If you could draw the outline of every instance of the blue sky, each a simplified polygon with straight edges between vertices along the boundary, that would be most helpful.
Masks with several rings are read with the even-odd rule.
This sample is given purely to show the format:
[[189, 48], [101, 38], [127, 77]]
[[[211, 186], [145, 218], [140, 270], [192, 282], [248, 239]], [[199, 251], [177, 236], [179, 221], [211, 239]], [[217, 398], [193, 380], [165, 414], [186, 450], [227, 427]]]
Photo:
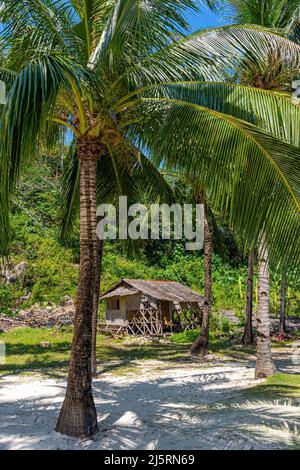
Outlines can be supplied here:
[[213, 13], [208, 9], [204, 9], [206, 10], [201, 13], [196, 15], [194, 14], [189, 16], [189, 21], [191, 25], [192, 30], [195, 31], [199, 29], [207, 28], [209, 27], [220, 26], [225, 23], [225, 22], [221, 15], [217, 15]]
[[[223, 24], [225, 24], [225, 22], [222, 18], [221, 14], [217, 15], [213, 13], [207, 8], [201, 13], [196, 15], [195, 14], [191, 15], [189, 15], [189, 20], [192, 30], [195, 31], [199, 29], [201, 29], [209, 27], [219, 26]], [[0, 31], [2, 28], [2, 26], [0, 22]]]

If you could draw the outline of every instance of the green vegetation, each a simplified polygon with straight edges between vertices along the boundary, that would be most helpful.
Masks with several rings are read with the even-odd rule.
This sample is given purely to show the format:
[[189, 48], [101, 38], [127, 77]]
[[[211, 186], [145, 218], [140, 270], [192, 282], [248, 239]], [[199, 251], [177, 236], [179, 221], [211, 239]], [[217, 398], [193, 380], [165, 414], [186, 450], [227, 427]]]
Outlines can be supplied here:
[[[240, 347], [247, 284], [248, 315], [243, 343], [252, 343], [252, 295], [254, 286], [257, 314], [257, 362], [255, 377], [262, 377], [276, 373], [270, 346], [269, 313], [279, 311], [279, 279], [275, 273], [281, 271], [280, 336], [285, 338], [284, 320], [287, 314], [300, 314], [298, 272], [300, 247], [299, 222], [300, 108], [291, 96], [292, 83], [299, 75], [300, 49], [294, 5], [277, 7], [269, 25], [261, 15], [243, 14], [244, 2], [237, 16], [243, 24], [204, 30], [190, 36], [187, 12], [200, 12], [194, 0], [149, 2], [113, 2], [83, 1], [30, 1], [21, 7], [19, 0], [1, 2], [0, 80], [4, 81], [6, 96], [0, 112], [0, 246], [1, 266], [0, 313], [11, 317], [32, 304], [60, 303], [66, 295], [75, 297], [77, 284], [76, 320], [71, 327], [61, 329], [17, 330], [1, 335], [7, 347], [7, 363], [2, 369], [5, 374], [37, 370], [51, 374], [65, 371], [71, 351], [67, 390], [55, 431], [74, 437], [90, 437], [98, 430], [96, 409], [91, 392], [92, 376], [96, 376], [97, 358], [103, 372], [125, 373], [141, 370], [140, 359], [156, 359], [157, 363], [191, 360], [189, 351], [207, 354], [210, 333], [210, 351], [216, 354], [247, 359], [254, 349]], [[96, 335], [100, 277], [102, 293], [123, 277], [177, 280], [205, 294], [201, 336], [193, 347], [189, 347], [199, 331], [173, 334], [170, 342], [149, 342], [135, 338], [112, 339]], [[136, 243], [106, 242], [104, 250], [96, 235], [96, 206], [103, 202], [115, 203], [120, 194], [129, 196], [129, 202], [175, 202], [204, 203], [204, 253], [186, 253], [181, 242]], [[189, 182], [175, 198], [164, 172], [180, 172]], [[245, 256], [258, 250], [259, 282], [251, 267], [247, 277]], [[298, 388], [278, 375], [277, 381], [263, 384], [280, 395], [285, 387]], [[225, 310], [233, 311], [238, 319], [237, 326], [220, 314]], [[250, 17], [273, 30], [247, 24]], [[218, 10], [218, 2], [206, 0], [207, 7]], [[278, 15], [288, 16], [284, 23], [274, 21]], [[12, 320], [3, 318], [3, 324], [13, 326]], [[286, 283], [289, 303], [286, 310]], [[257, 2], [249, 2], [250, 11]], [[78, 231], [78, 214], [82, 225]]]
[[[220, 337], [225, 336], [229, 337], [238, 330], [238, 326], [230, 322], [230, 320], [226, 317], [217, 313], [212, 313], [211, 317], [210, 330], [210, 342]], [[194, 330], [187, 330], [183, 332], [174, 333], [171, 337], [171, 341], [178, 344], [183, 343], [193, 343], [197, 338], [200, 332], [200, 331], [196, 329]]]
[[171, 336], [171, 341], [175, 343], [181, 344], [190, 343], [194, 342], [197, 338], [199, 334], [199, 330], [187, 330], [187, 331], [175, 333]]
[[[4, 333], [0, 334], [0, 340], [5, 342], [6, 348], [6, 364], [0, 367], [0, 374], [10, 374], [37, 371], [40, 373], [53, 375], [61, 373], [65, 374], [68, 363], [72, 338], [72, 328], [65, 327], [65, 329], [45, 328], [38, 329], [28, 328], [20, 328]], [[128, 368], [135, 369], [136, 367], [135, 361], [143, 359], [155, 359], [159, 358], [163, 360], [176, 361], [188, 356], [189, 352], [189, 348], [185, 345], [181, 345], [152, 342], [141, 344], [134, 338], [115, 339], [102, 335], [98, 335], [97, 342], [97, 359], [100, 364], [103, 363], [102, 371], [105, 372], [111, 371], [117, 373], [128, 372]]]
[[[54, 376], [59, 375], [65, 376], [68, 364], [73, 331], [72, 327], [64, 327], [59, 329], [53, 328], [19, 328], [0, 334], [0, 342], [4, 341], [6, 346], [6, 363], [0, 366], [0, 374], [13, 374], [37, 372], [46, 375]], [[143, 341], [139, 338], [127, 337], [120, 339], [115, 339], [108, 336], [98, 335], [97, 340], [97, 359], [99, 366], [99, 372], [110, 372], [116, 374], [122, 374], [132, 372], [138, 372], [139, 368], [138, 361], [145, 360], [166, 361], [171, 363], [184, 362], [190, 358], [190, 346], [198, 334], [198, 330], [191, 330], [183, 333], [176, 333], [171, 336], [169, 342], [161, 341]], [[255, 346], [245, 347], [240, 346], [240, 336], [241, 332], [238, 326], [231, 325], [232, 332], [223, 334], [212, 329], [210, 336], [210, 351], [220, 359], [224, 356], [239, 360], [248, 360], [255, 352]], [[270, 378], [265, 382], [251, 389], [247, 393], [260, 394], [267, 393], [271, 394], [284, 395], [286, 389], [288, 397], [291, 392], [300, 394], [300, 375], [277, 374], [274, 378]], [[278, 344], [274, 342], [273, 347], [277, 346], [290, 348], [290, 341]]]
[[300, 398], [300, 374], [276, 374], [276, 375], [269, 377], [262, 383], [243, 392], [245, 394], [250, 398], [256, 397], [262, 399], [262, 398], [266, 399], [293, 398]]
[[[72, 328], [65, 327], [61, 329], [49, 328], [34, 329], [30, 328], [19, 328], [0, 334], [0, 340], [5, 341], [6, 347], [6, 364], [0, 367], [0, 374], [10, 374], [37, 371], [41, 373], [54, 375], [61, 372], [65, 374], [68, 363], [72, 337]], [[100, 366], [100, 371], [112, 371], [116, 373], [128, 372], [128, 368], [136, 369], [136, 361], [144, 359], [162, 360], [174, 362], [182, 360], [190, 355], [189, 350], [191, 344], [198, 334], [197, 330], [177, 333], [172, 336], [170, 342], [149, 341], [141, 342], [139, 338], [125, 337], [121, 339], [115, 339], [102, 335], [98, 335], [97, 342], [97, 359]], [[235, 338], [231, 335], [218, 335], [212, 330], [211, 337], [211, 348], [213, 352], [222, 355], [235, 353], [232, 347], [235, 343]]]
[[[32, 296], [22, 304], [22, 309], [37, 303], [59, 303], [65, 295], [75, 296], [76, 290], [79, 256], [78, 239], [79, 241], [78, 224], [67, 246], [63, 245], [59, 237], [59, 204], [61, 187], [58, 150], [56, 158], [45, 156], [22, 177], [16, 191], [11, 211], [12, 239], [12, 263], [16, 264], [21, 261], [26, 261], [28, 265], [25, 278], [10, 286], [0, 285], [0, 313], [11, 314], [13, 308], [20, 307], [19, 299], [30, 292]], [[149, 241], [136, 253], [127, 254], [120, 243], [107, 242], [105, 245], [103, 266], [102, 291], [106, 290], [122, 278], [160, 279], [173, 280], [186, 284], [202, 294], [204, 288], [202, 252], [196, 253], [185, 252], [183, 242]], [[221, 217], [217, 216], [213, 236], [216, 253], [213, 257], [212, 271], [213, 275], [213, 309], [215, 313], [225, 310], [234, 311], [242, 322], [245, 305], [245, 295], [247, 266], [232, 234]], [[288, 300], [287, 310], [289, 315], [300, 315], [300, 294], [297, 279], [291, 279], [287, 290]], [[280, 294], [280, 276], [273, 276], [271, 294], [271, 312], [275, 313], [279, 311]], [[228, 321], [214, 314], [212, 320], [214, 330], [225, 331], [230, 329], [230, 324], [213, 324]], [[179, 190], [176, 186], [176, 194], [183, 200], [188, 189], [182, 182]], [[219, 237], [222, 232], [222, 251], [219, 247]], [[257, 279], [255, 275], [254, 286], [256, 293]], [[104, 315], [104, 305], [99, 310]], [[257, 298], [254, 294], [254, 309]]]
[[1, 313], [3, 313], [7, 315], [11, 315], [11, 310], [10, 308], [13, 304], [13, 291], [8, 286], [0, 284], [0, 303]]
[[[67, 367], [72, 336], [72, 331], [65, 332], [46, 328], [39, 329], [25, 328], [18, 328], [0, 335], [0, 340], [5, 341], [6, 349], [6, 361], [5, 365], [0, 366], [0, 370], [2, 374], [11, 373], [15, 373], [24, 371], [50, 368], [54, 370], [57, 368]], [[42, 343], [49, 343], [49, 346], [43, 348]]]

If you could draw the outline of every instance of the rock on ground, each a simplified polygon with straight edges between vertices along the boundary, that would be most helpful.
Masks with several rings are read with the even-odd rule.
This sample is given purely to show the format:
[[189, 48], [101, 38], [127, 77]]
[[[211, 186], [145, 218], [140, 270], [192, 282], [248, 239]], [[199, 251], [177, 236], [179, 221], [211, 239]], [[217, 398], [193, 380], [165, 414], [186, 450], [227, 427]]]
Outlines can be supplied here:
[[39, 304], [35, 304], [27, 309], [21, 310], [13, 317], [0, 314], [0, 329], [3, 331], [7, 331], [17, 327], [22, 327], [27, 326], [35, 328], [68, 325], [72, 325], [75, 312], [75, 306], [73, 301], [70, 297], [66, 297], [61, 305], [58, 306], [53, 304], [46, 306], [42, 306]]

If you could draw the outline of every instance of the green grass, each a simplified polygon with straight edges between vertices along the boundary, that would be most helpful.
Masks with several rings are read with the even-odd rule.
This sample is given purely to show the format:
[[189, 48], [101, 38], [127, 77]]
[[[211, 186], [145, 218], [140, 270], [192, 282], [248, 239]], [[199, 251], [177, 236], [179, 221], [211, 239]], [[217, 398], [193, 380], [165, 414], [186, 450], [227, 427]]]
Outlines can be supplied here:
[[[238, 325], [231, 325], [231, 330], [228, 332], [211, 332], [209, 342], [209, 351], [220, 356], [228, 356], [234, 359], [249, 359], [249, 356], [255, 354], [255, 345], [249, 346], [244, 346], [241, 344], [242, 330]], [[199, 334], [199, 330], [188, 330], [183, 332], [175, 333], [170, 337], [171, 342], [178, 344], [186, 345], [189, 347], [197, 338]]]
[[[31, 328], [18, 328], [0, 335], [0, 341], [5, 341], [6, 353], [5, 364], [0, 366], [0, 374], [16, 373], [29, 370], [34, 370], [46, 368], [55, 369], [67, 366], [72, 336], [72, 331], [60, 331], [48, 328], [35, 329]], [[49, 347], [43, 347], [39, 345], [43, 342], [50, 342]]]
[[170, 338], [171, 342], [179, 344], [190, 343], [194, 342], [197, 338], [200, 332], [199, 331], [199, 330], [194, 329], [196, 330], [189, 330], [182, 332], [174, 333]]
[[[72, 328], [66, 327], [65, 329], [45, 328], [36, 329], [28, 328], [18, 328], [5, 333], [0, 333], [0, 341], [4, 341], [6, 346], [6, 357], [5, 364], [0, 365], [0, 374], [28, 373], [33, 371], [50, 375], [65, 374], [68, 365], [72, 338]], [[100, 372], [111, 372], [115, 374], [122, 374], [139, 370], [136, 362], [144, 359], [168, 361], [173, 364], [187, 360], [190, 355], [190, 344], [197, 338], [198, 330], [174, 334], [171, 342], [167, 343], [148, 341], [141, 343], [139, 339], [127, 336], [123, 339], [115, 339], [102, 335], [97, 336], [97, 358]], [[218, 336], [212, 335], [210, 339], [210, 350], [215, 354], [222, 355], [230, 355], [234, 358], [241, 358], [255, 351], [250, 348], [243, 348], [238, 345], [238, 350], [233, 350], [238, 341], [233, 337], [224, 335]], [[44, 348], [41, 344], [48, 341], [49, 346]]]
[[[6, 357], [5, 364], [0, 365], [0, 374], [9, 374], [24, 373], [32, 371], [53, 375], [66, 372], [69, 359], [72, 337], [72, 330], [68, 329], [64, 330], [60, 330], [52, 328], [43, 328], [39, 329], [27, 328], [19, 328], [8, 332], [0, 334], [0, 341], [5, 342], [6, 350]], [[188, 356], [188, 346], [184, 345], [156, 343], [152, 342], [141, 344], [134, 339], [127, 338], [123, 339], [115, 339], [102, 335], [98, 335], [97, 342], [97, 359], [100, 366], [99, 369], [105, 372], [112, 372], [122, 374], [126, 372], [135, 370], [137, 368], [135, 361], [146, 359], [161, 359], [167, 361], [179, 361], [183, 358]], [[46, 342], [50, 343], [48, 347], [42, 347], [40, 343]]]
[[[36, 372], [52, 376], [66, 374], [69, 359], [72, 337], [72, 328], [68, 327], [62, 329], [48, 328], [34, 329], [29, 327], [16, 329], [5, 333], [0, 333], [0, 342], [4, 341], [6, 346], [6, 363], [0, 366], [0, 374], [11, 374]], [[186, 362], [190, 356], [190, 344], [197, 338], [198, 330], [174, 334], [170, 343], [164, 342], [146, 341], [141, 343], [140, 339], [129, 337], [122, 339], [115, 339], [102, 335], [97, 336], [97, 358], [100, 372], [109, 372], [117, 375], [140, 371], [139, 360], [153, 360], [169, 362], [170, 366]], [[249, 360], [255, 353], [255, 346], [243, 347], [240, 343], [240, 335], [237, 331], [235, 334], [210, 335], [210, 350], [214, 355], [230, 357], [234, 360]], [[290, 388], [296, 384], [281, 383], [281, 389], [278, 383], [273, 384], [268, 382], [263, 384], [267, 387], [266, 390], [280, 391], [287, 387], [287, 391], [295, 391]], [[49, 347], [44, 347], [40, 344], [44, 342], [49, 342]], [[291, 381], [296, 380], [295, 376], [286, 376], [291, 377]], [[264, 391], [259, 388], [259, 393]], [[284, 347], [283, 343], [279, 344]]]
[[262, 399], [260, 398], [269, 399], [292, 398], [296, 398], [300, 399], [300, 374], [277, 374], [268, 378], [262, 383], [261, 383], [256, 386], [244, 391], [243, 394], [249, 398], [253, 398]]

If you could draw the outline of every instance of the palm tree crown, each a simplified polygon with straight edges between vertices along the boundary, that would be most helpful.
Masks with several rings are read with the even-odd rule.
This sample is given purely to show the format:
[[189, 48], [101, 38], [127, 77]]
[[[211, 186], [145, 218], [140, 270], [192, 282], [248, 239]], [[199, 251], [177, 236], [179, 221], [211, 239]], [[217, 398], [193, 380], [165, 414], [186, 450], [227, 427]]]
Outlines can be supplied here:
[[[53, 142], [71, 130], [75, 138], [88, 135], [102, 138], [99, 153], [132, 158], [147, 146], [149, 155], [154, 153], [166, 160], [165, 143], [171, 151], [168, 159], [170, 166], [178, 165], [188, 170], [201, 172], [206, 188], [210, 188], [216, 203], [223, 206], [230, 202], [232, 223], [243, 230], [250, 227], [248, 242], [258, 237], [261, 226], [257, 213], [270, 219], [270, 239], [276, 259], [283, 245], [277, 234], [280, 221], [271, 208], [278, 207], [276, 197], [284, 199], [285, 226], [293, 227], [292, 220], [299, 209], [297, 183], [291, 174], [300, 152], [274, 140], [269, 134], [243, 122], [248, 121], [287, 141], [286, 134], [293, 133], [299, 136], [298, 125], [292, 125], [289, 116], [294, 116], [293, 122], [299, 122], [299, 110], [289, 102], [289, 98], [222, 82], [228, 75], [228, 66], [232, 67], [232, 50], [238, 51], [244, 61], [248, 52], [254, 62], [256, 58], [252, 36], [258, 40], [262, 48], [270, 48], [272, 41], [288, 56], [293, 51], [292, 68], [300, 62], [300, 48], [290, 41], [253, 28], [238, 27], [204, 31], [190, 36], [184, 36], [187, 26], [182, 14], [188, 9], [196, 9], [196, 3], [191, 0], [182, 2], [92, 1], [30, 1], [11, 0], [3, 3], [1, 19], [6, 26], [1, 34], [5, 50], [5, 59], [0, 70], [0, 78], [6, 81], [9, 92], [8, 104], [2, 112], [2, 125], [5, 129], [1, 154], [2, 176], [1, 189], [1, 246], [4, 253], [7, 249], [8, 188], [12, 187], [20, 169], [37, 151], [39, 141]], [[290, 254], [295, 252], [295, 226], [290, 235]], [[201, 78], [201, 82], [186, 83], [181, 81]], [[290, 153], [294, 154], [288, 165], [286, 156]], [[219, 139], [227, 143], [221, 150]], [[228, 174], [236, 175], [228, 184]], [[272, 108], [272, 120], [267, 112]], [[261, 183], [266, 171], [268, 177]], [[158, 141], [160, 134], [165, 142]], [[243, 47], [240, 40], [243, 35]]]

